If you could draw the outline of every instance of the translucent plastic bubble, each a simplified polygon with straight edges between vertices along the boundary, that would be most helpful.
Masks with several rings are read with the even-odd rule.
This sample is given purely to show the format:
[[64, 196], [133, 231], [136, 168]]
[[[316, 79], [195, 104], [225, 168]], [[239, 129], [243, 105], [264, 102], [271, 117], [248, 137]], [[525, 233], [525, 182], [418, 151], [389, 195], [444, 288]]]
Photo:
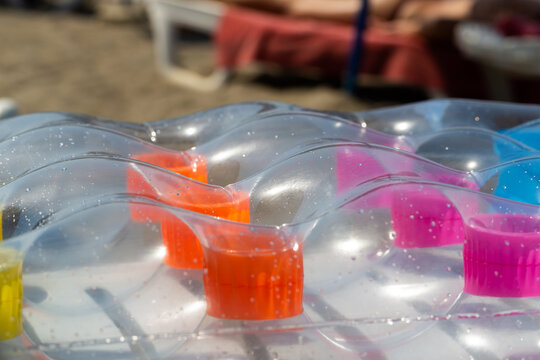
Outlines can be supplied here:
[[49, 163], [79, 156], [97, 154], [136, 159], [164, 167], [174, 167], [176, 172], [197, 179], [220, 185], [225, 185], [235, 182], [252, 174], [275, 162], [291, 156], [314, 143], [332, 140], [367, 141], [404, 148], [408, 148], [403, 140], [369, 130], [347, 121], [329, 118], [325, 115], [318, 115], [294, 114], [296, 115], [270, 117], [241, 126], [193, 150], [178, 152], [164, 149], [127, 135], [100, 128], [77, 125], [50, 126], [31, 130], [0, 143], [0, 153], [5, 155], [0, 164], [0, 179], [4, 184], [31, 170], [44, 166]]
[[224, 106], [181, 117], [140, 124], [108, 120], [85, 115], [57, 112], [22, 115], [5, 120], [0, 124], [1, 140], [41, 127], [80, 124], [112, 130], [153, 142], [166, 147], [179, 150], [186, 150], [197, 144], [202, 143], [220, 135], [224, 132], [244, 123], [256, 120], [258, 117], [277, 112], [285, 112], [299, 109], [299, 107], [283, 103], [258, 101]]
[[[153, 199], [163, 203], [213, 216], [236, 221], [276, 225], [303, 220], [324, 212], [347, 197], [350, 191], [362, 184], [380, 178], [395, 176], [405, 176], [437, 181], [476, 189], [477, 185], [469, 174], [450, 169], [403, 151], [383, 146], [351, 143], [329, 143], [325, 145], [316, 145], [248, 178], [224, 188], [207, 184], [177, 174], [178, 170], [168, 165], [169, 170], [138, 161], [107, 156], [85, 156], [57, 162], [30, 172], [0, 188], [0, 202], [3, 206], [3, 238], [7, 239], [38, 227], [52, 215], [60, 210], [76, 212], [80, 208], [100, 201], [108, 196], [126, 194]], [[135, 220], [161, 222], [162, 212], [144, 213], [134, 206], [131, 210], [131, 215]], [[388, 199], [382, 199], [378, 207], [388, 206]]]
[[472, 100], [448, 99], [437, 99], [411, 104], [374, 110], [356, 114], [360, 120], [369, 127], [389, 134], [400, 135], [424, 135], [432, 132], [455, 127], [474, 127], [495, 130], [510, 128], [539, 118], [537, 105], [528, 105]]
[[501, 131], [501, 133], [505, 135], [537, 150], [540, 150], [540, 120], [535, 120], [516, 127]]
[[512, 160], [537, 154], [536, 150], [528, 146], [508, 137], [489, 130], [468, 128], [453, 128], [418, 137], [414, 137], [410, 140], [416, 142], [416, 148], [415, 153], [449, 167], [460, 170], [469, 171], [487, 168]]

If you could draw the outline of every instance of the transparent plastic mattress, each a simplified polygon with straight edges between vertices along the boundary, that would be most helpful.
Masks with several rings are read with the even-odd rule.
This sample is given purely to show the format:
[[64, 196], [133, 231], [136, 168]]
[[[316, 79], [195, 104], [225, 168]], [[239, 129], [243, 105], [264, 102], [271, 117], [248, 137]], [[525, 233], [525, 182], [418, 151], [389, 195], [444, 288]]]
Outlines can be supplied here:
[[137, 125], [66, 113], [46, 113], [25, 115], [0, 121], [0, 203], [1, 211], [0, 274], [0, 359], [293, 359], [406, 359], [433, 358], [458, 359], [533, 359], [539, 355], [540, 287], [540, 128], [540, 106], [458, 100], [436, 100], [360, 113], [329, 113], [269, 102], [235, 104], [184, 117]]

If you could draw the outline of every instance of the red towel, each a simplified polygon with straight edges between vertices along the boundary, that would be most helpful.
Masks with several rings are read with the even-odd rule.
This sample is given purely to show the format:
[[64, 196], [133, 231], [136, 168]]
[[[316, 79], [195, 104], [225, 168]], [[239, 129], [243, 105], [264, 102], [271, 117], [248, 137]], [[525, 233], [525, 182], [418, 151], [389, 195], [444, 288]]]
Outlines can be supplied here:
[[[327, 74], [336, 75], [343, 74], [354, 34], [352, 26], [316, 20], [297, 19], [259, 11], [230, 7], [222, 18], [215, 37], [217, 53], [217, 65], [226, 68], [235, 68], [248, 65], [254, 62], [272, 63], [291, 68], [316, 68]], [[400, 35], [376, 29], [368, 29], [365, 34], [365, 51], [362, 73], [380, 76], [389, 81], [419, 86], [432, 89], [446, 90], [446, 85], [438, 65], [425, 42], [421, 37], [409, 35]]]

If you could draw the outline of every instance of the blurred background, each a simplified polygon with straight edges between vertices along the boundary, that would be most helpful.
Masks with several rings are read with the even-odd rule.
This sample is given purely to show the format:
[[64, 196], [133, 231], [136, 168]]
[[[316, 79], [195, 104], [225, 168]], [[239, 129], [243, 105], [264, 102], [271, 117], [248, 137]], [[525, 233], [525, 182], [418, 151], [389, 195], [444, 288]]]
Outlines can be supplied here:
[[57, 111], [82, 113], [120, 121], [144, 122], [180, 116], [226, 104], [256, 100], [275, 100], [323, 110], [355, 111], [440, 97], [458, 97], [532, 103], [540, 103], [540, 0], [532, 0], [200, 0], [0, 0], [0, 100], [0, 114]]

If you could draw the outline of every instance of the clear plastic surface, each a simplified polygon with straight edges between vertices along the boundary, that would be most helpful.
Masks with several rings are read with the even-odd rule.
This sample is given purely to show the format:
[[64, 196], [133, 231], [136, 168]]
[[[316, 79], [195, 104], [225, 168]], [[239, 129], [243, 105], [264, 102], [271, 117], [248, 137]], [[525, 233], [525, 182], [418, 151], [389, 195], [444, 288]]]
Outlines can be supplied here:
[[[504, 116], [513, 125], [540, 117], [540, 107], [455, 100], [440, 100], [364, 113], [364, 123], [349, 122], [362, 114], [340, 115], [276, 107], [266, 113], [260, 102], [207, 111], [208, 119], [227, 110], [235, 120], [212, 132], [210, 122], [181, 141], [180, 119], [159, 122], [168, 147], [179, 149], [192, 140], [189, 150], [170, 150], [145, 141], [136, 133], [86, 120], [58, 120], [58, 114], [34, 115], [24, 131], [15, 130], [0, 143], [1, 212], [0, 273], [0, 358], [103, 359], [262, 359], [285, 358], [394, 359], [410, 358], [489, 359], [534, 358], [538, 352], [538, 333], [540, 286], [540, 157], [535, 147], [535, 121], [501, 131]], [[410, 132], [385, 134], [369, 128], [385, 129], [385, 115], [389, 126], [401, 115], [413, 119]], [[462, 120], [472, 112], [481, 117], [472, 128]]]
[[[157, 165], [173, 167], [181, 174], [201, 180], [201, 176], [212, 184], [225, 185], [235, 182], [253, 174], [270, 165], [293, 155], [317, 142], [338, 140], [363, 141], [409, 149], [409, 145], [401, 138], [388, 135], [364, 128], [357, 124], [323, 114], [286, 113], [281, 115], [271, 116], [240, 126], [200, 146], [187, 151], [175, 151], [165, 149], [131, 136], [107, 129], [76, 124], [40, 127], [12, 137], [0, 142], [0, 153], [5, 154], [0, 169], [0, 181], [5, 184], [28, 172], [54, 162], [82, 156], [90, 156], [98, 154], [140, 160]], [[198, 169], [194, 169], [194, 164], [198, 164]]]
[[529, 146], [537, 150], [540, 150], [540, 119], [535, 121], [531, 121], [516, 127], [500, 131], [505, 135], [520, 142]]
[[185, 150], [218, 136], [232, 128], [257, 119], [259, 117], [276, 112], [300, 110], [297, 106], [283, 103], [259, 101], [229, 105], [181, 117], [138, 124], [126, 122], [118, 122], [79, 114], [54, 112], [23, 115], [4, 120], [0, 125], [0, 141], [40, 127], [78, 124], [104, 128], [120, 132], [153, 142], [162, 146], [180, 150]]
[[538, 111], [539, 105], [516, 104], [500, 102], [454, 99], [437, 99], [411, 104], [374, 110], [355, 114], [359, 121], [369, 127], [389, 134], [400, 135], [424, 135], [432, 132], [455, 127], [472, 127], [496, 130], [507, 129], [539, 118]]

